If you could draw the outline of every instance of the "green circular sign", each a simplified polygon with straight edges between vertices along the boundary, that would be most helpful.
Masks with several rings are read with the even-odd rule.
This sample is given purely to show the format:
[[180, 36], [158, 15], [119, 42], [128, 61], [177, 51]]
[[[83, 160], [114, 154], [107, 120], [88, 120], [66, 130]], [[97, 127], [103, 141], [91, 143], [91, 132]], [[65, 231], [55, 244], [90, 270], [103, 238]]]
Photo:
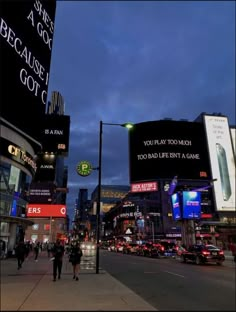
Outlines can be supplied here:
[[80, 162], [79, 162], [76, 168], [77, 173], [81, 176], [86, 176], [90, 175], [93, 169], [91, 163], [90, 163], [87, 161], [82, 161]]

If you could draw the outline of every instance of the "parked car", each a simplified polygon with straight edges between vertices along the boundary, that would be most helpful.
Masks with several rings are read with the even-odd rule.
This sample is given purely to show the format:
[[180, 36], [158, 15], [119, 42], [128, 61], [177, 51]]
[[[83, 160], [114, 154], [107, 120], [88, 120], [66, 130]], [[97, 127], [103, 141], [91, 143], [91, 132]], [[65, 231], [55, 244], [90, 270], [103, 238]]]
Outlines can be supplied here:
[[181, 258], [182, 262], [184, 262], [191, 261], [197, 263], [195, 264], [208, 263], [217, 263], [215, 264], [220, 265], [224, 262], [225, 258], [223, 250], [213, 245], [192, 245], [185, 251], [181, 254]]

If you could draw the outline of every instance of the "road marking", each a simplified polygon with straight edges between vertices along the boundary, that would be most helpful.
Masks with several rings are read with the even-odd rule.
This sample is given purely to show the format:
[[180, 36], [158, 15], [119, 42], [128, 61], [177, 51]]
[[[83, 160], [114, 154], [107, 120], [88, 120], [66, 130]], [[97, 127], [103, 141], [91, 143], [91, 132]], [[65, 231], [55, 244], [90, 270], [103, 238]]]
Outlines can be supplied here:
[[171, 272], [168, 271], [164, 271], [164, 272], [174, 275], [184, 278], [185, 278], [185, 276], [181, 275]]

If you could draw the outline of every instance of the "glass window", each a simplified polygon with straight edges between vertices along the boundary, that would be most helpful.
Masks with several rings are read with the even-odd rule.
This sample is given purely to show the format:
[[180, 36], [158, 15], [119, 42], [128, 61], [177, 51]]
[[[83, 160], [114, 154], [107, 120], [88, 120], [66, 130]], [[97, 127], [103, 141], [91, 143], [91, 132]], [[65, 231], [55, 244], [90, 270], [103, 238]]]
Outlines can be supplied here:
[[39, 228], [39, 224], [35, 224], [33, 225], [32, 226], [33, 231], [34, 230], [38, 230]]

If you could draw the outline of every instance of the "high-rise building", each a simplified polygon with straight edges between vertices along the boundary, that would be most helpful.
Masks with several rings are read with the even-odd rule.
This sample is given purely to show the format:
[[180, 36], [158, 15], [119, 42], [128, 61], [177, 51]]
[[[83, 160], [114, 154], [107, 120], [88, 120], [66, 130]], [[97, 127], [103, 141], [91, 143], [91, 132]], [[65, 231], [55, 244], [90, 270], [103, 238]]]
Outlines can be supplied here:
[[47, 114], [51, 114], [64, 115], [65, 109], [65, 105], [63, 96], [57, 91], [52, 91], [51, 98], [52, 99], [48, 102], [47, 113]]

